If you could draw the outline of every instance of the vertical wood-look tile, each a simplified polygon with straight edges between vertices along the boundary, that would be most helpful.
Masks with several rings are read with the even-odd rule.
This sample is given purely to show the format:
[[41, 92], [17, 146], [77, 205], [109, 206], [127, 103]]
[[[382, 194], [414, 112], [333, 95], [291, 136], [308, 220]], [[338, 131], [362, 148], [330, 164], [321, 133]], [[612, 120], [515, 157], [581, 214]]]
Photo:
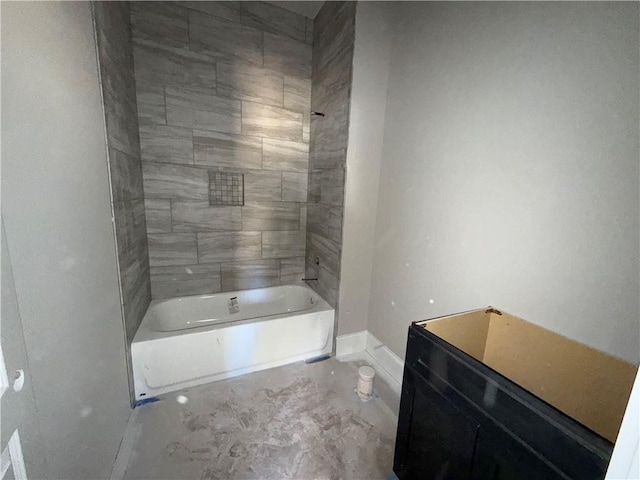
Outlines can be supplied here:
[[284, 75], [284, 107], [288, 109], [300, 111], [306, 114], [311, 110], [311, 79], [304, 79], [288, 75]]
[[219, 60], [228, 62], [239, 61], [262, 66], [263, 35], [260, 30], [212, 16], [191, 11], [189, 15], [190, 50], [205, 53], [214, 57]]
[[[283, 103], [284, 80], [282, 74], [252, 65], [238, 62], [228, 63], [218, 62], [217, 67], [217, 95], [282, 107]], [[294, 89], [293, 85], [290, 90]]]
[[322, 174], [322, 170], [312, 170], [310, 169], [308, 177], [308, 202], [319, 203], [321, 200]]
[[189, 200], [198, 200], [207, 201], [209, 197], [208, 184], [208, 172], [204, 169], [186, 166], [163, 163], [147, 162], [143, 162], [143, 178], [144, 182], [145, 198], [158, 198], [165, 199], [169, 198]]
[[241, 213], [241, 207], [210, 206], [208, 201], [200, 202], [177, 200], [173, 200], [171, 204], [172, 227], [174, 232], [200, 232], [224, 230], [228, 231], [237, 230], [241, 230], [242, 226]]
[[337, 243], [342, 244], [343, 218], [343, 210], [342, 205], [338, 207], [332, 207], [328, 209], [328, 222], [327, 227], [328, 231], [327, 233], [327, 237]]
[[323, 236], [328, 237], [329, 213], [330, 209], [326, 206], [319, 203], [307, 203], [307, 233], [314, 233]]
[[144, 262], [144, 255], [139, 255], [136, 253], [144, 253], [146, 246], [145, 213], [144, 203], [142, 199], [125, 202], [118, 202], [114, 203], [114, 220], [119, 258], [120, 258], [120, 269], [128, 269], [127, 263], [133, 262]]
[[261, 138], [206, 131], [198, 130], [194, 130], [193, 134], [194, 150], [194, 159], [196, 164], [243, 169], [260, 169], [262, 165], [262, 140]]
[[182, 5], [192, 10], [211, 15], [227, 20], [238, 23], [241, 23], [240, 4], [242, 2], [236, 1], [186, 1], [182, 3]]
[[144, 203], [145, 207], [146, 224], [147, 232], [150, 233], [169, 233], [172, 231], [171, 218], [171, 211], [170, 200], [166, 199], [145, 199]]
[[212, 91], [193, 90], [168, 86], [165, 90], [165, 96], [167, 116], [167, 124], [205, 130], [210, 130], [229, 133], [241, 133], [241, 109], [239, 101], [216, 96]]
[[[139, 143], [137, 131], [137, 112], [134, 103], [125, 97], [119, 89], [107, 79], [103, 81], [104, 108], [107, 137], [109, 146], [135, 157], [139, 157]], [[120, 68], [115, 65], [111, 68]], [[130, 95], [133, 96], [134, 92]]]
[[159, 125], [152, 126], [142, 125], [139, 128], [140, 137], [141, 155], [143, 161], [188, 164], [193, 164], [193, 145], [192, 130], [187, 128]]
[[242, 23], [265, 31], [288, 36], [302, 42], [306, 41], [306, 17], [301, 15], [264, 2], [252, 1], [240, 1]]
[[148, 243], [150, 266], [163, 266], [193, 264], [197, 263], [197, 246], [195, 233], [166, 233], [164, 234], [148, 234]]
[[[317, 253], [310, 248], [311, 238], [310, 234], [307, 233], [306, 245], [305, 250], [305, 278], [318, 278], [319, 265], [316, 264], [315, 261], [317, 257]], [[318, 291], [313, 283], [307, 284], [310, 285], [314, 290]]]
[[282, 172], [282, 201], [289, 202], [307, 202], [307, 184], [308, 176], [306, 173]]
[[311, 74], [311, 46], [305, 43], [280, 35], [264, 32], [264, 67], [290, 75], [305, 78], [310, 78]]
[[198, 233], [198, 263], [206, 263], [230, 261], [253, 260], [261, 258], [261, 232], [213, 232], [209, 233]]
[[281, 266], [280, 279], [282, 285], [291, 284], [300, 282], [304, 278], [305, 268], [305, 259], [303, 255], [302, 257], [290, 258], [282, 258], [280, 262]]
[[222, 290], [227, 291], [240, 290], [280, 285], [280, 265], [279, 260], [261, 260], [263, 261], [228, 263], [221, 264], [221, 274]]
[[188, 10], [180, 6], [176, 2], [153, 1], [148, 2], [144, 1], [131, 2], [132, 31], [134, 39], [150, 40], [163, 45], [180, 47], [188, 45]]
[[280, 172], [274, 172], [270, 171], [259, 170], [244, 173], [244, 188], [245, 202], [277, 202], [282, 200], [282, 176]]
[[[133, 38], [136, 49], [136, 77], [145, 199], [151, 269], [151, 282], [155, 299], [298, 282], [305, 274], [306, 244], [338, 273], [334, 252], [340, 248], [342, 211], [339, 179], [320, 171], [317, 177], [317, 209], [307, 213], [307, 197], [313, 197], [308, 185], [311, 95], [311, 49], [313, 21], [274, 6], [257, 2], [174, 2], [133, 6]], [[319, 122], [314, 127], [316, 165], [322, 169], [344, 167], [348, 108], [344, 109], [344, 65], [325, 61], [336, 52], [343, 63], [347, 50], [330, 42], [323, 45], [318, 106], [330, 113], [333, 122]], [[244, 173], [245, 207], [209, 206], [209, 169], [214, 172]], [[323, 288], [337, 299], [337, 277], [325, 269]], [[334, 40], [344, 43], [347, 20], [340, 18], [328, 30], [339, 36]], [[132, 282], [129, 290], [149, 290], [149, 272], [146, 286]], [[307, 238], [307, 216], [310, 230], [323, 238]], [[126, 239], [140, 249], [147, 241]], [[149, 270], [149, 266], [128, 264], [132, 273], [134, 268]], [[119, 55], [117, 48], [111, 48], [113, 57]]]
[[279, 258], [283, 258], [295, 256], [304, 256], [305, 250], [305, 241], [306, 237], [305, 232], [297, 231], [266, 231], [262, 233], [262, 259]]
[[155, 299], [168, 298], [180, 296], [213, 293], [221, 291], [220, 270], [220, 264], [196, 264], [194, 265], [187, 265], [156, 267], [151, 267], [150, 272], [152, 297]]
[[122, 295], [126, 341], [131, 342], [151, 299], [149, 280], [149, 264], [142, 175], [138, 134], [138, 121], [133, 57], [131, 39], [131, 23], [130, 4], [123, 2], [96, 2], [92, 4], [95, 23], [98, 61], [101, 77], [102, 96], [104, 105], [111, 186], [117, 253], [117, 264]]
[[244, 101], [242, 103], [242, 134], [249, 135], [296, 141], [302, 141], [302, 113], [296, 112], [281, 108]]
[[[318, 278], [318, 282], [311, 282], [310, 286], [334, 307], [337, 303], [340, 274], [340, 256], [342, 237], [342, 206], [344, 199], [344, 173], [348, 135], [350, 95], [350, 85], [355, 27], [355, 2], [327, 2], [309, 27], [313, 34], [313, 96], [311, 109], [325, 113], [327, 117], [311, 117], [310, 136], [304, 135], [310, 142], [310, 169], [308, 191], [308, 201], [321, 203], [307, 203], [307, 235], [305, 263], [306, 274]], [[313, 264], [316, 257], [320, 258], [320, 266]]]
[[302, 141], [306, 143], [310, 143], [311, 122], [310, 117], [310, 113], [308, 112], [303, 112], [303, 128]]
[[305, 231], [306, 233], [307, 227], [307, 218], [308, 214], [307, 212], [308, 208], [306, 203], [302, 203], [300, 207], [300, 225], [299, 230], [301, 231]]
[[317, 234], [313, 233], [311, 235], [311, 243], [307, 247], [320, 258], [321, 266], [337, 277], [340, 275], [340, 263], [341, 245], [329, 239]]
[[134, 51], [136, 79], [141, 82], [153, 85], [190, 87], [195, 88], [216, 88], [216, 69], [214, 61], [211, 57], [193, 52], [183, 48], [175, 48], [158, 45], [150, 41], [138, 40], [134, 46]]
[[140, 126], [151, 125], [162, 125], [166, 124], [165, 98], [164, 93], [164, 87], [156, 85], [152, 85], [144, 84], [136, 78], [137, 100], [138, 122]]
[[318, 284], [314, 287], [317, 288], [319, 293], [334, 309], [338, 305], [339, 287], [339, 277], [328, 271], [327, 269], [320, 267], [317, 274], [318, 282], [312, 282]]
[[242, 226], [244, 231], [294, 230], [299, 230], [299, 205], [296, 203], [274, 202], [257, 202], [253, 203], [246, 203], [242, 208]]
[[308, 171], [309, 157], [309, 146], [302, 142], [296, 142], [267, 138], [263, 138], [263, 168], [271, 170], [290, 171], [300, 173], [305, 173]]
[[[338, 64], [345, 59], [352, 56], [355, 36], [355, 18], [356, 2], [346, 1], [348, 2], [326, 2], [314, 20], [314, 30], [315, 50], [313, 59], [315, 72], [319, 71], [328, 66]], [[351, 68], [349, 64], [347, 70]]]
[[141, 199], [144, 197], [143, 187], [142, 170], [140, 159], [122, 152], [113, 148], [109, 148], [109, 160], [112, 188], [113, 202], [123, 202]]
[[306, 22], [306, 31], [305, 40], [307, 44], [312, 45], [313, 41], [313, 19], [307, 17]]
[[[125, 321], [125, 336], [128, 343], [132, 342], [143, 317], [147, 310], [152, 297], [150, 287], [149, 269], [142, 270], [135, 278], [137, 281], [133, 283], [133, 287], [127, 295], [123, 294], [123, 305]], [[123, 291], [127, 288], [123, 286]]]

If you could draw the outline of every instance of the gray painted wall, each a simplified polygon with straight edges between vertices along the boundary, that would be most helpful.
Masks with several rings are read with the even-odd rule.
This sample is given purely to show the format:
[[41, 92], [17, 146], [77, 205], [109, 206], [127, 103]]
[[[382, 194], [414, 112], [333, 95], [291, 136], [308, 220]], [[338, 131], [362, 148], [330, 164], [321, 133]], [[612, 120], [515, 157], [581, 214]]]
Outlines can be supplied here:
[[347, 171], [345, 193], [343, 247], [341, 263], [340, 304], [338, 327], [338, 335], [367, 330], [374, 252], [376, 219], [382, 155], [386, 101], [391, 53], [390, 13], [395, 4], [384, 2], [358, 2], [356, 10], [355, 37], [349, 132], [347, 155]]
[[5, 2], [2, 7], [2, 212], [14, 278], [44, 449], [51, 478], [79, 479], [108, 477], [129, 413], [124, 333], [122, 324], [113, 226], [111, 216], [104, 119], [100, 91], [90, 2]]
[[115, 225], [117, 253], [127, 344], [130, 345], [151, 300], [148, 251], [139, 142], [129, 2], [93, 2], [101, 83], [105, 113], [112, 206]]
[[[306, 234], [306, 277], [319, 279], [308, 284], [335, 308], [338, 302], [342, 248], [344, 195], [347, 146], [349, 127], [350, 89], [351, 85], [354, 33], [355, 29], [355, 2], [326, 2], [314, 20], [313, 67], [311, 101], [312, 111], [324, 113], [324, 117], [312, 116], [311, 126], [308, 207], [308, 220]], [[319, 265], [314, 262], [317, 257]]]
[[[287, 284], [301, 280], [304, 272], [306, 209], [309, 153], [309, 118], [311, 87], [311, 22], [303, 16], [260, 2], [187, 2], [181, 5], [173, 2], [136, 2], [131, 5], [139, 121], [153, 298], [158, 298]], [[211, 173], [244, 173], [244, 206], [211, 206], [209, 185]]]
[[4, 223], [2, 223], [0, 233], [1, 239], [0, 270], [1, 278], [0, 327], [4, 367], [10, 382], [16, 371], [22, 370], [24, 375], [24, 387], [16, 393], [9, 388], [2, 396], [2, 408], [0, 412], [0, 424], [2, 428], [0, 435], [0, 442], [3, 449], [7, 446], [8, 439], [18, 430], [27, 476], [34, 479], [45, 478], [49, 476], [46, 458], [42, 444], [42, 440], [33, 391], [33, 384], [28, 362], [21, 319], [17, 299], [10, 257], [5, 234]]
[[549, 329], [636, 363], [639, 358], [639, 119], [639, 5], [635, 3], [429, 3], [407, 2], [397, 7], [392, 48], [368, 329], [403, 358], [409, 322], [492, 304]]

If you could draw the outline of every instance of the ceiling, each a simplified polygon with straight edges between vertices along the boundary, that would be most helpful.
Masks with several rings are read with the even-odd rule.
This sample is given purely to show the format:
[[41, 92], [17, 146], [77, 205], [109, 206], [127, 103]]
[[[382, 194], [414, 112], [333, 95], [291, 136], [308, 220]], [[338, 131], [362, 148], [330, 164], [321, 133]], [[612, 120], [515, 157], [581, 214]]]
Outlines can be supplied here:
[[302, 15], [309, 18], [313, 19], [317, 14], [325, 2], [323, 1], [267, 1], [271, 4]]

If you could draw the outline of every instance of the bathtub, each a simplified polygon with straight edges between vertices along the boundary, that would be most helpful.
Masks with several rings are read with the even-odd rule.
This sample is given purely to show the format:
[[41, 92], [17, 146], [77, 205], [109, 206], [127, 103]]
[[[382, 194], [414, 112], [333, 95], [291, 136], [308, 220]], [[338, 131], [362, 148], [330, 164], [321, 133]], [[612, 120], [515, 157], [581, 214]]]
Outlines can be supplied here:
[[180, 389], [311, 358], [330, 353], [333, 345], [334, 309], [306, 285], [290, 285], [233, 292], [192, 296], [152, 301], [132, 342], [131, 349], [135, 394], [137, 401]]

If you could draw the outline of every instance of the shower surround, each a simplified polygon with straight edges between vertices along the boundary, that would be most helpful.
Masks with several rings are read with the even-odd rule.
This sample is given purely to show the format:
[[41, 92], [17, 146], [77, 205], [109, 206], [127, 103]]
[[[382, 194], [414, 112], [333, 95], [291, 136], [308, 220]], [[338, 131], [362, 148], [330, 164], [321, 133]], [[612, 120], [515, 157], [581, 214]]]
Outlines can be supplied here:
[[311, 126], [308, 209], [308, 223], [306, 241], [306, 276], [319, 279], [308, 284], [328, 302], [337, 309], [342, 253], [342, 235], [347, 148], [348, 140], [353, 54], [354, 48], [356, 2], [325, 2], [314, 21], [312, 99], [312, 111], [322, 112], [325, 116], [313, 116]]
[[96, 32], [100, 77], [103, 99], [106, 128], [109, 176], [111, 184], [111, 202], [114, 221], [122, 306], [126, 338], [126, 344], [128, 350], [151, 300], [150, 280], [140, 148], [138, 130], [129, 2], [92, 2]]
[[[136, 89], [152, 294], [154, 299], [279, 285], [300, 281], [304, 274], [311, 91], [311, 56], [312, 22], [304, 17], [268, 4], [256, 2], [133, 2], [131, 6]], [[216, 172], [242, 174], [244, 182], [244, 206], [210, 205], [210, 180]]]

